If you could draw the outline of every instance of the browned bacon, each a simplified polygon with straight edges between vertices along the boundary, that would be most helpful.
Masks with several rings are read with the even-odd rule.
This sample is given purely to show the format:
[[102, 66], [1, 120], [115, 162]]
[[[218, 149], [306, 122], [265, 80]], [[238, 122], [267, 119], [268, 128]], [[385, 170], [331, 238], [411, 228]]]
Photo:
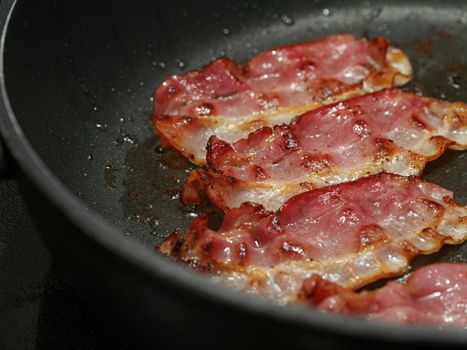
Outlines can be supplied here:
[[201, 70], [193, 71], [166, 79], [156, 90], [153, 123], [162, 140], [169, 146], [177, 150], [196, 164], [203, 164], [205, 160], [205, 148], [208, 139], [212, 134], [230, 142], [246, 136], [250, 132], [262, 126], [289, 122], [293, 117], [318, 106], [355, 95], [404, 84], [411, 79], [412, 69], [407, 57], [399, 50], [388, 46], [388, 42], [382, 38], [377, 38], [371, 41], [357, 38], [351, 35], [336, 35], [322, 40], [279, 47], [259, 54], [243, 66], [225, 58], [215, 60]]
[[467, 263], [454, 264], [442, 263], [425, 266], [411, 273], [405, 284], [393, 281], [388, 283], [383, 287], [373, 291], [366, 291], [359, 293], [343, 288], [316, 275], [305, 280], [299, 293], [299, 300], [305, 303], [329, 312], [362, 315], [372, 319], [415, 324], [430, 324], [442, 326], [453, 326], [467, 328]]
[[168, 237], [159, 248], [162, 253], [173, 257], [198, 270], [212, 272], [215, 279], [240, 289], [245, 289], [284, 302], [295, 300], [303, 280], [315, 273], [344, 287], [357, 288], [377, 279], [395, 275], [406, 270], [412, 257], [437, 251], [444, 243], [459, 244], [467, 238], [467, 208], [455, 202], [450, 191], [415, 177], [405, 177], [382, 173], [347, 183], [330, 186], [305, 192], [290, 199], [274, 213], [257, 204], [245, 203], [238, 208], [227, 210], [220, 228], [215, 230], [209, 228], [207, 215], [196, 217], [186, 235], [175, 233]]
[[206, 193], [212, 203], [223, 209], [237, 207], [244, 202], [250, 201], [258, 203], [271, 210], [275, 210], [286, 200], [297, 193], [331, 184], [344, 182], [385, 171], [406, 176], [420, 174], [426, 163], [442, 154], [447, 147], [458, 150], [467, 148], [467, 106], [462, 103], [450, 103], [392, 89], [357, 97], [307, 112], [289, 125], [280, 125], [273, 127], [264, 127], [252, 133], [245, 139], [230, 144], [214, 136], [209, 139], [207, 158], [208, 170], [195, 170], [189, 177], [184, 189], [182, 198], [185, 203], [199, 203], [201, 191]]

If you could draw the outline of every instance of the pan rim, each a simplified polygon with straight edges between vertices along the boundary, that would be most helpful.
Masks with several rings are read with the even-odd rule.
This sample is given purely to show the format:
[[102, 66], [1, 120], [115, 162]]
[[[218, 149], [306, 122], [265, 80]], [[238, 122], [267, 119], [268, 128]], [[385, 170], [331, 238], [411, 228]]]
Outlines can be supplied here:
[[84, 234], [104, 249], [112, 253], [114, 257], [133, 268], [144, 272], [145, 278], [152, 279], [156, 277], [163, 280], [177, 288], [188, 288], [195, 293], [195, 297], [226, 307], [236, 308], [246, 313], [259, 315], [299, 329], [311, 329], [329, 334], [340, 335], [354, 338], [390, 341], [395, 343], [406, 342], [420, 342], [442, 345], [467, 345], [467, 332], [463, 329], [440, 329], [433, 327], [409, 326], [387, 323], [374, 323], [358, 317], [327, 314], [301, 307], [283, 307], [257, 297], [236, 292], [227, 287], [206, 282], [205, 278], [187, 270], [178, 264], [151, 252], [132, 240], [125, 237], [122, 231], [108, 222], [100, 215], [92, 210], [86, 210], [85, 204], [66, 187], [51, 171], [40, 158], [23, 133], [10, 104], [5, 82], [4, 62], [5, 46], [9, 23], [16, 5], [21, 0], [5, 0], [0, 3], [0, 23], [2, 30], [0, 45], [0, 89], [2, 100], [0, 104], [0, 131], [12, 154], [26, 175], [51, 203], [60, 208], [63, 215], [79, 227]]

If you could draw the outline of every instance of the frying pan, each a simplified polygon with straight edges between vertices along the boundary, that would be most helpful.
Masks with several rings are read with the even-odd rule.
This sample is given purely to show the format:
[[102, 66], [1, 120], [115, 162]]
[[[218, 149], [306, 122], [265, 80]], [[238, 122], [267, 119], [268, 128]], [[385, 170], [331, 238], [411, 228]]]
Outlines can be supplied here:
[[[29, 209], [49, 249], [84, 297], [121, 330], [124, 337], [140, 344], [183, 346], [249, 346], [272, 344], [298, 348], [336, 348], [353, 345], [408, 344], [414, 347], [467, 346], [467, 331], [458, 329], [442, 329], [369, 322], [358, 318], [324, 314], [314, 310], [293, 306], [281, 307], [257, 297], [231, 291], [185, 269], [157, 253], [154, 248], [171, 230], [185, 228], [195, 214], [192, 208], [183, 208], [178, 199], [178, 191], [190, 166], [182, 158], [160, 146], [149, 122], [154, 88], [168, 75], [199, 67], [220, 55], [227, 55], [242, 63], [257, 52], [277, 45], [321, 38], [341, 31], [372, 37], [386, 36], [410, 56], [416, 76], [406, 89], [439, 98], [467, 101], [465, 58], [467, 54], [467, 2], [461, 1], [185, 1], [65, 1], [3, 0], [0, 5], [0, 20], [3, 26], [1, 46], [1, 92], [0, 121], [2, 137], [21, 170], [17, 175]], [[449, 152], [425, 169], [424, 177], [455, 191], [458, 201], [467, 203], [466, 153]], [[448, 247], [432, 257], [416, 259], [414, 267], [432, 261], [467, 261], [466, 245], [459, 247]], [[13, 165], [2, 163], [8, 171]]]

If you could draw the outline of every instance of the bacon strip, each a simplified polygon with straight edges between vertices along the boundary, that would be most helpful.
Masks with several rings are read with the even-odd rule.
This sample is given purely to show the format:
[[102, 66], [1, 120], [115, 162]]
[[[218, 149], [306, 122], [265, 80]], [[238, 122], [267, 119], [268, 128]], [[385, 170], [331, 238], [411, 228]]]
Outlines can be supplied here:
[[430, 324], [442, 326], [453, 326], [467, 328], [467, 264], [452, 264], [447, 263], [429, 265], [419, 269], [410, 274], [405, 284], [393, 281], [389, 282], [382, 288], [372, 291], [366, 291], [359, 293], [343, 288], [316, 275], [305, 280], [299, 293], [299, 300], [307, 304], [318, 307], [322, 310], [335, 313], [362, 315], [372, 319], [415, 324]]
[[240, 289], [245, 289], [283, 302], [294, 301], [303, 281], [315, 273], [346, 288], [358, 288], [378, 279], [396, 275], [406, 270], [411, 259], [416, 255], [434, 253], [444, 244], [458, 244], [467, 239], [467, 208], [455, 202], [450, 191], [415, 177], [405, 177], [383, 173], [354, 181], [305, 192], [290, 199], [276, 212], [272, 212], [257, 204], [245, 203], [238, 208], [227, 211], [218, 231], [208, 228], [208, 216], [202, 215], [196, 218], [186, 234], [174, 233], [165, 240], [159, 249], [162, 253], [173, 257], [198, 270], [215, 273], [212, 278]]
[[225, 140], [232, 141], [245, 137], [250, 132], [262, 126], [289, 122], [293, 117], [326, 103], [330, 103], [356, 95], [404, 84], [412, 78], [412, 70], [409, 60], [401, 50], [390, 47], [385, 39], [379, 38], [369, 41], [349, 35], [336, 35], [322, 40], [279, 47], [262, 53], [253, 58], [244, 66], [239, 65], [231, 60], [223, 58], [213, 61], [203, 69], [173, 76], [165, 80], [156, 90], [153, 123], [155, 128], [161, 139], [166, 145], [176, 149], [195, 164], [203, 164], [205, 160], [205, 148], [208, 138], [212, 135], [216, 135]]
[[223, 209], [237, 207], [242, 203], [248, 201], [256, 202], [271, 210], [275, 210], [290, 197], [310, 189], [348, 181], [380, 172], [388, 172], [403, 175], [419, 175], [427, 162], [440, 156], [448, 147], [459, 150], [467, 148], [467, 105], [460, 103], [450, 103], [392, 89], [361, 96], [307, 112], [289, 125], [262, 128], [250, 134], [248, 138], [230, 144], [213, 136], [209, 139], [207, 158], [209, 168], [205, 170], [195, 170], [189, 176], [183, 191], [182, 200], [187, 204], [201, 202], [200, 192], [206, 194], [212, 203]]

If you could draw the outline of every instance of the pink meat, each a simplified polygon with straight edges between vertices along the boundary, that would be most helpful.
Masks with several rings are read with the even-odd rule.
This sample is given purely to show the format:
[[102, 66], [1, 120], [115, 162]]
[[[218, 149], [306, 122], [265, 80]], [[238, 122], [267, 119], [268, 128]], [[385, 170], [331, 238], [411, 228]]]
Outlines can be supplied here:
[[304, 282], [299, 294], [299, 299], [303, 302], [329, 312], [360, 315], [373, 319], [414, 324], [430, 324], [444, 326], [467, 327], [467, 263], [438, 263], [418, 269], [409, 276], [405, 284], [393, 281], [388, 283], [383, 287], [372, 291], [366, 291], [359, 293], [343, 288], [323, 279], [315, 274]]

